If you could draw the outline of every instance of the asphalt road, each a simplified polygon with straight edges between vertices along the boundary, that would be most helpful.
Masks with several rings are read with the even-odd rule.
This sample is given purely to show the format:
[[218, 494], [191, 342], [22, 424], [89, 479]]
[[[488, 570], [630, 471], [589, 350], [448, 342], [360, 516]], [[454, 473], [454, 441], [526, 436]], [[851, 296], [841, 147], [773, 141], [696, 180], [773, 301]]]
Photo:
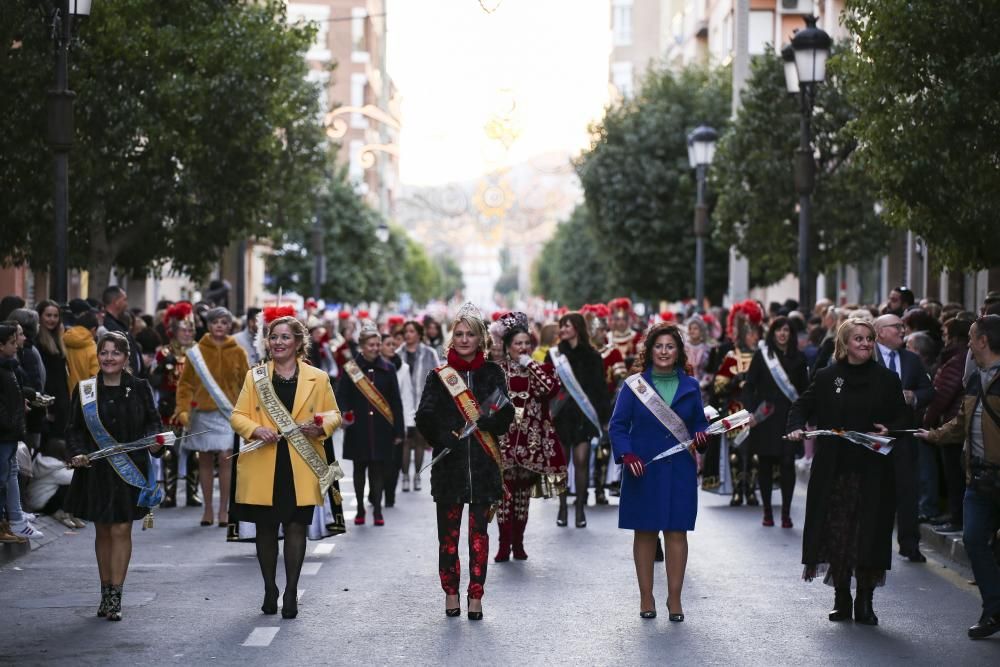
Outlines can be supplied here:
[[[973, 643], [964, 634], [979, 614], [979, 596], [963, 574], [932, 560], [922, 566], [896, 558], [885, 588], [876, 591], [875, 606], [881, 624], [875, 628], [827, 621], [833, 590], [819, 583], [802, 583], [799, 563], [803, 497], [801, 485], [794, 514], [796, 529], [762, 528], [757, 508], [732, 508], [720, 497], [702, 493], [697, 529], [690, 537], [690, 557], [684, 593], [685, 623], [670, 623], [665, 614], [666, 591], [664, 570], [657, 568], [656, 595], [660, 618], [640, 620], [629, 532], [617, 530], [617, 507], [589, 507], [587, 529], [555, 527], [556, 501], [533, 501], [526, 543], [529, 561], [489, 565], [483, 623], [443, 616], [444, 599], [438, 583], [433, 508], [426, 483], [422, 493], [398, 493], [397, 507], [386, 510], [386, 526], [350, 527], [347, 535], [310, 544], [301, 582], [300, 616], [292, 621], [260, 614], [262, 586], [252, 545], [226, 544], [221, 527], [199, 527], [200, 509], [158, 510], [153, 531], [135, 530], [133, 559], [125, 589], [124, 621], [115, 624], [93, 616], [100, 595], [90, 528], [68, 534], [0, 569], [0, 664], [242, 664], [392, 664], [563, 665], [718, 664], [722, 665], [885, 664], [1000, 664], [1000, 638]], [[343, 486], [348, 506], [354, 499], [349, 482]]]

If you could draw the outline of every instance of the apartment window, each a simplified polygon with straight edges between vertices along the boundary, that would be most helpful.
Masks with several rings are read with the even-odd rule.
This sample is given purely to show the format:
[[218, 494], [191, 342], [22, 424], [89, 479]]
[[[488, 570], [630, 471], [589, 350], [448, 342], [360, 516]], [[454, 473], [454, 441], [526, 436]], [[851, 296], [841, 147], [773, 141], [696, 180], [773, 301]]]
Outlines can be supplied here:
[[[351, 76], [351, 92], [350, 105], [354, 107], [361, 107], [365, 105], [365, 89], [368, 83], [367, 76], [363, 73], [353, 73]], [[356, 128], [363, 129], [368, 127], [367, 119], [361, 113], [352, 113], [350, 124], [352, 128]]]
[[367, 9], [360, 7], [353, 7], [352, 11], [351, 28], [352, 52], [367, 52], [366, 33]]
[[781, 46], [774, 37], [774, 13], [769, 11], [751, 11], [749, 15], [749, 42], [748, 46], [750, 55], [762, 55], [766, 53], [768, 44], [775, 44], [780, 51]]
[[330, 11], [330, 7], [301, 3], [288, 3], [287, 14], [287, 20], [291, 25], [300, 21], [314, 23], [317, 29], [315, 40], [306, 54], [306, 59], [315, 61], [328, 62], [333, 58], [328, 43]]
[[611, 73], [612, 83], [622, 96], [627, 99], [632, 97], [634, 94], [633, 63], [626, 61], [613, 63], [611, 67]]
[[633, 35], [632, 24], [633, 19], [632, 14], [633, 4], [632, 0], [613, 0], [612, 7], [612, 22], [613, 42], [614, 46], [628, 46], [632, 44]]
[[352, 140], [349, 145], [349, 164], [348, 175], [350, 182], [356, 186], [364, 180], [364, 170], [361, 163], [360, 155], [364, 142], [360, 140]]

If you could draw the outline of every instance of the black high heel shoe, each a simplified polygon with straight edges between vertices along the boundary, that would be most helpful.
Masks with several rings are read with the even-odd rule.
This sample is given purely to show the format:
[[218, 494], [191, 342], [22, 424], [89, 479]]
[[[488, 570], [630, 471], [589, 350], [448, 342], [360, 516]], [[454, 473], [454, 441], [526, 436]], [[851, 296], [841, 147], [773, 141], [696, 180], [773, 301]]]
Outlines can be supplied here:
[[290, 603], [288, 597], [289, 591], [286, 590], [283, 600], [283, 605], [281, 609], [281, 615], [283, 619], [292, 619], [296, 618], [298, 610], [297, 605], [297, 593], [294, 591]]
[[460, 606], [458, 607], [450, 608], [446, 607], [445, 612], [447, 617], [459, 617], [461, 614], [461, 610]]
[[579, 502], [576, 503], [575, 514], [575, 524], [576, 528], [585, 528], [587, 525], [587, 521], [585, 513], [584, 504]]
[[559, 508], [556, 521], [556, 525], [560, 527], [566, 527], [568, 523], [568, 507], [566, 503], [562, 503]]
[[[483, 619], [483, 613], [481, 610], [476, 612], [469, 610], [467, 612], [467, 616], [469, 620], [474, 620], [478, 621]], [[467, 595], [467, 607], [470, 599]]]
[[279, 592], [276, 586], [273, 589], [273, 593], [266, 588], [265, 592], [264, 600], [260, 610], [266, 615], [274, 615], [278, 613], [277, 601]]

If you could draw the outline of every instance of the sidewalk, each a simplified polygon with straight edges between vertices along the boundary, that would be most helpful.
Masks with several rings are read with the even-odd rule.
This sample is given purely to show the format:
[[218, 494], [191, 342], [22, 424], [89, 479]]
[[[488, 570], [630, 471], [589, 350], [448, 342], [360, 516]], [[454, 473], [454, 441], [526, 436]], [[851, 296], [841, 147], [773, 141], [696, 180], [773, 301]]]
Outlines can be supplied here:
[[[971, 565], [967, 556], [961, 534], [951, 534], [945, 535], [938, 533], [928, 524], [920, 524], [921, 543], [930, 549], [941, 558], [966, 570], [971, 570]], [[808, 485], [811, 460], [801, 459], [796, 462], [797, 479], [801, 485]]]
[[31, 540], [22, 544], [0, 544], [0, 567], [6, 566], [21, 557], [33, 551], [49, 544], [67, 535], [78, 535], [78, 531], [69, 529], [61, 523], [48, 516], [38, 515], [33, 525], [43, 533], [44, 537], [39, 540]]

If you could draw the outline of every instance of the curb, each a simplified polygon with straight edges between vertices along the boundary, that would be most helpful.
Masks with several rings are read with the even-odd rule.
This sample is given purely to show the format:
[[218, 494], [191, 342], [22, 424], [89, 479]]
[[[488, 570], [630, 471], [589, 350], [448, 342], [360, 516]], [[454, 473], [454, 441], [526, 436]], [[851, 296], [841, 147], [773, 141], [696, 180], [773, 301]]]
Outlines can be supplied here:
[[966, 552], [961, 534], [942, 534], [937, 532], [928, 524], [920, 524], [921, 541], [943, 557], [971, 571], [971, 565]]
[[40, 515], [31, 523], [45, 535], [41, 540], [31, 540], [26, 543], [18, 544], [0, 544], [0, 566], [7, 565], [24, 556], [38, 549], [59, 539], [67, 534], [76, 534], [61, 523], [46, 515]]

